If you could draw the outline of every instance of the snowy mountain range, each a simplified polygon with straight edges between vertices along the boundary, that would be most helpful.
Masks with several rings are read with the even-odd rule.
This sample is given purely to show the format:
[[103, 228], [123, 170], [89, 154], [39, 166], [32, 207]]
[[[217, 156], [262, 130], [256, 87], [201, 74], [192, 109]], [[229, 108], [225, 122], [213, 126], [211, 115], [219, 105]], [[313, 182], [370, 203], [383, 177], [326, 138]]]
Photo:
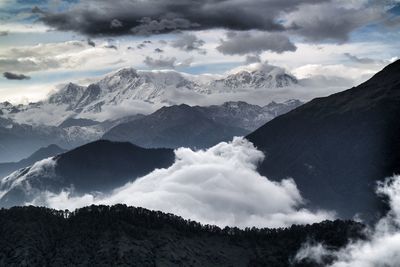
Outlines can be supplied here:
[[[205, 75], [192, 75], [171, 71], [141, 71], [130, 68], [122, 69], [107, 75], [98, 81], [86, 86], [69, 83], [49, 95], [47, 99], [36, 103], [13, 105], [8, 102], [0, 103], [0, 162], [16, 161], [28, 156], [41, 147], [53, 144], [69, 149], [98, 139], [111, 129], [121, 124], [139, 119], [165, 106], [172, 106], [182, 104], [182, 94], [195, 100], [205, 96], [229, 93], [233, 94], [248, 91], [279, 89], [290, 86], [296, 86], [297, 79], [278, 67], [264, 66], [257, 69], [243, 70], [223, 76], [213, 77]], [[265, 106], [252, 105], [245, 102], [233, 101], [222, 104], [205, 107], [196, 106], [196, 111], [204, 117], [203, 121], [210, 120], [206, 124], [213, 128], [238, 129], [234, 131], [226, 130], [220, 132], [233, 132], [223, 137], [216, 135], [213, 142], [224, 140], [234, 134], [239, 135], [249, 133], [273, 118], [290, 110], [302, 104], [299, 100], [292, 100], [281, 103], [272, 102]]]
[[268, 65], [260, 65], [258, 69], [244, 70], [231, 74], [224, 78], [215, 80], [209, 83], [208, 87], [210, 93], [216, 92], [233, 92], [243, 90], [265, 89], [272, 88], [282, 88], [292, 86], [298, 84], [298, 80], [293, 76], [288, 73], [284, 70], [280, 68]]
[[101, 80], [86, 87], [81, 86], [71, 83], [67, 85], [58, 92], [49, 97], [48, 104], [66, 105], [68, 110], [72, 110], [78, 113], [93, 113], [100, 112], [104, 106], [108, 106], [119, 105], [126, 101], [138, 100], [153, 103], [178, 104], [170, 97], [172, 93], [176, 92], [185, 93], [210, 94], [219, 94], [229, 92], [239, 92], [245, 90], [260, 90], [274, 88], [281, 88], [296, 85], [297, 79], [282, 70], [273, 68], [266, 71], [262, 69], [251, 71], [244, 70], [234, 74], [229, 75], [223, 78], [210, 81], [199, 76], [185, 74], [174, 71], [139, 71], [132, 68], [126, 68], [106, 76]]
[[[213, 77], [204, 75], [191, 75], [170, 70], [160, 71], [141, 71], [131, 68], [122, 69], [107, 75], [99, 81], [85, 86], [69, 83], [57, 91], [52, 93], [42, 102], [14, 106], [7, 102], [0, 104], [0, 116], [11, 118], [20, 123], [58, 125], [68, 117], [74, 116], [101, 120], [105, 120], [99, 114], [105, 110], [123, 106], [158, 104], [157, 107], [186, 103], [181, 99], [189, 96], [194, 99], [210, 95], [229, 93], [239, 93], [247, 91], [276, 89], [299, 85], [297, 79], [282, 69], [268, 65], [250, 70], [242, 70], [224, 77], [218, 76]], [[44, 116], [52, 118], [43, 120]], [[105, 119], [116, 119], [109, 116]]]

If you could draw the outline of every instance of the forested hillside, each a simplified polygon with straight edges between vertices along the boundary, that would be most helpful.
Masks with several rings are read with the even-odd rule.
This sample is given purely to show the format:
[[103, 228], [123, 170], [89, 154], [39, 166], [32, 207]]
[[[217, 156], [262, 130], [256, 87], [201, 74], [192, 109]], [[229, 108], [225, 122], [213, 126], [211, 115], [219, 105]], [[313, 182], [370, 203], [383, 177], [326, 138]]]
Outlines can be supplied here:
[[327, 221], [317, 224], [277, 229], [256, 229], [220, 228], [215, 226], [203, 225], [193, 221], [185, 220], [175, 215], [122, 205], [113, 206], [90, 206], [72, 212], [36, 207], [17, 207], [0, 210], [0, 266], [7, 266], [203, 266], [317, 266], [307, 262], [297, 263], [292, 262], [294, 256], [303, 243], [312, 241], [321, 242], [334, 249], [344, 246], [351, 239], [363, 238], [364, 225], [351, 221]]

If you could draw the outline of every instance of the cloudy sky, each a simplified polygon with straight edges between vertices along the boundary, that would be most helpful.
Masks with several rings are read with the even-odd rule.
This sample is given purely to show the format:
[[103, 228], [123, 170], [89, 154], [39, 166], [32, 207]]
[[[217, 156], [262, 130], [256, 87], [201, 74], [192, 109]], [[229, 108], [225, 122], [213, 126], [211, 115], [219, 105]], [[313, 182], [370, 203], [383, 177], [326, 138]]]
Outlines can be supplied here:
[[139, 69], [170, 69], [193, 74], [221, 74], [247, 64], [261, 61], [284, 68], [299, 78], [315, 77], [328, 83], [340, 83], [344, 86], [354, 85], [368, 78], [374, 73], [399, 56], [400, 30], [400, 0], [113, 0], [0, 0], [0, 99], [16, 103], [39, 100], [59, 84], [71, 81], [82, 83], [123, 67], [133, 67]]

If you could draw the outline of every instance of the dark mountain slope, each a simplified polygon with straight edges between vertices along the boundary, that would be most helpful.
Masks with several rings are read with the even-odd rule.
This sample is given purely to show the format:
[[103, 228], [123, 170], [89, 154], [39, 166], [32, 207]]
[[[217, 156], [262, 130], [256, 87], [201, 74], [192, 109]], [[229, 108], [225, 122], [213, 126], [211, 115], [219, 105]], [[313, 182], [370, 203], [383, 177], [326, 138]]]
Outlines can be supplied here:
[[178, 106], [164, 107], [158, 110], [152, 114], [137, 120], [130, 122], [121, 124], [113, 128], [102, 137], [105, 139], [119, 141], [127, 141], [145, 147], [164, 147], [175, 148], [179, 147], [204, 148], [212, 146], [222, 141], [226, 141], [231, 140], [233, 136], [242, 136], [250, 132], [249, 131], [239, 128], [221, 124], [210, 119], [195, 107], [191, 107], [183, 104]]
[[12, 172], [22, 168], [28, 167], [29, 166], [40, 160], [60, 154], [65, 152], [67, 151], [63, 149], [58, 146], [53, 144], [46, 147], [41, 148], [30, 156], [18, 162], [0, 163], [0, 178], [4, 177], [11, 173]]
[[200, 106], [195, 106], [195, 108], [203, 113], [208, 118], [218, 123], [229, 126], [242, 128], [252, 132], [267, 122], [278, 116], [288, 112], [293, 109], [303, 104], [301, 101], [292, 99], [281, 103], [271, 102], [265, 106], [252, 105], [242, 101], [234, 101], [226, 102], [222, 105]]
[[323, 222], [318, 224], [291, 227], [286, 229], [252, 229], [242, 230], [227, 227], [223, 229], [209, 225], [205, 226], [193, 221], [188, 221], [174, 215], [121, 205], [111, 206], [91, 206], [77, 210], [72, 213], [34, 207], [19, 207], [0, 211], [0, 266], [144, 266], [261, 266], [319, 266], [306, 262], [290, 264], [291, 260], [303, 243], [310, 240], [321, 242], [333, 249], [342, 247], [351, 239], [365, 238], [362, 233], [363, 225], [350, 221]]
[[257, 147], [266, 153], [266, 158], [259, 168], [260, 172], [270, 178], [277, 180], [290, 176], [294, 178], [303, 195], [315, 206], [337, 210], [341, 216], [349, 218], [359, 213], [367, 215], [370, 220], [378, 211], [382, 211], [381, 203], [376, 197], [374, 193], [376, 181], [400, 172], [400, 60], [384, 69], [368, 81], [352, 89], [323, 98], [318, 98], [292, 111], [269, 122], [247, 137]]
[[57, 193], [64, 189], [73, 187], [74, 193], [79, 194], [90, 192], [99, 192], [106, 193], [115, 188], [125, 184], [149, 173], [157, 168], [166, 168], [173, 164], [175, 157], [173, 150], [167, 149], [145, 149], [134, 145], [130, 143], [120, 143], [101, 140], [77, 148], [49, 159], [38, 162], [31, 166], [17, 171], [6, 177], [0, 183], [0, 206], [7, 207], [24, 204], [31, 201], [46, 190]]
[[55, 169], [56, 175], [64, 177], [68, 181], [76, 186], [76, 189], [80, 191], [95, 190], [103, 191], [120, 186], [136, 177], [142, 176], [152, 171], [156, 168], [160, 168], [169, 167], [174, 162], [175, 156], [173, 150], [167, 149], [145, 149], [129, 143], [112, 142], [104, 140], [100, 140], [77, 148], [59, 156], [55, 157], [57, 164]]

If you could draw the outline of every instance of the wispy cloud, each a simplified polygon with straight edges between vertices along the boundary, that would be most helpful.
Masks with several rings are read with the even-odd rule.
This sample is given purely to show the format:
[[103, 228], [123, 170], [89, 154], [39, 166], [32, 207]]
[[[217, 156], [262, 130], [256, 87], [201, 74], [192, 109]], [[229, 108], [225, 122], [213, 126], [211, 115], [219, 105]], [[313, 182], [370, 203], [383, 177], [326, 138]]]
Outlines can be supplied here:
[[[306, 259], [314, 261], [325, 266], [336, 267], [373, 267], [378, 266], [397, 267], [400, 261], [400, 176], [394, 176], [379, 184], [377, 192], [381, 195], [387, 197], [390, 210], [385, 217], [380, 220], [370, 232], [367, 232], [367, 239], [351, 243], [344, 248], [337, 251], [331, 250], [322, 244], [305, 244], [295, 257], [298, 262]], [[334, 259], [330, 264], [324, 264], [323, 259]]]

